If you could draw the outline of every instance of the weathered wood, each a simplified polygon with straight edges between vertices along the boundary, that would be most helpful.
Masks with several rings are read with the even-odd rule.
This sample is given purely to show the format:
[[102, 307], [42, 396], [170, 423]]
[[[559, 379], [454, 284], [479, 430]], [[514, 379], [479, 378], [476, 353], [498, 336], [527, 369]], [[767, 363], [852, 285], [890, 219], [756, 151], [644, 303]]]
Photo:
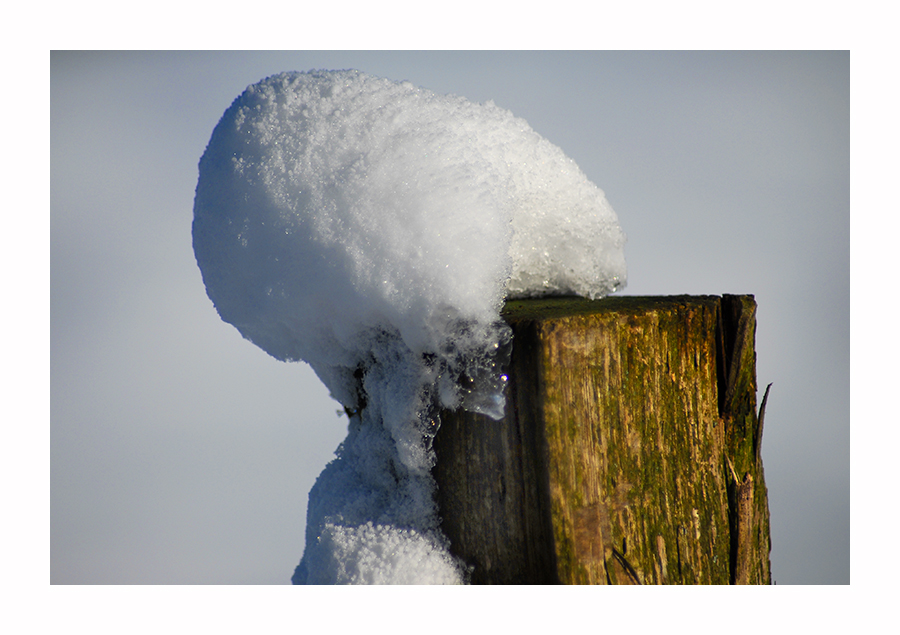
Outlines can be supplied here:
[[472, 567], [472, 583], [559, 583], [620, 584], [769, 583], [768, 512], [762, 466], [758, 456], [761, 414], [756, 413], [755, 302], [751, 296], [683, 296], [679, 297], [617, 297], [594, 301], [564, 298], [509, 302], [503, 316], [514, 330], [505, 419], [498, 421], [463, 411], [442, 413], [443, 423], [434, 441], [438, 459], [434, 470], [443, 527], [453, 550]]

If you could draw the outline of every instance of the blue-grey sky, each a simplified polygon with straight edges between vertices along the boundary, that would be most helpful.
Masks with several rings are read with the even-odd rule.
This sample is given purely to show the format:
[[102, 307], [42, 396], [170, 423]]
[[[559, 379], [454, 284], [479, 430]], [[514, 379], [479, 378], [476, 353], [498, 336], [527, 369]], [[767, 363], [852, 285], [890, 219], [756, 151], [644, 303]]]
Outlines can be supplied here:
[[192, 252], [190, 230], [198, 161], [221, 114], [246, 86], [279, 71], [351, 68], [506, 107], [567, 153], [606, 194], [628, 233], [629, 295], [753, 293], [759, 302], [757, 340], [758, 384], [774, 383], [768, 403], [763, 453], [771, 514], [773, 578], [780, 584], [850, 582], [849, 342], [850, 288], [850, 57], [848, 52], [605, 53], [474, 52], [118, 53], [52, 53], [51, 58], [51, 583], [287, 583], [302, 552], [307, 493], [344, 434], [346, 420], [307, 365], [276, 362], [220, 320], [206, 294]]

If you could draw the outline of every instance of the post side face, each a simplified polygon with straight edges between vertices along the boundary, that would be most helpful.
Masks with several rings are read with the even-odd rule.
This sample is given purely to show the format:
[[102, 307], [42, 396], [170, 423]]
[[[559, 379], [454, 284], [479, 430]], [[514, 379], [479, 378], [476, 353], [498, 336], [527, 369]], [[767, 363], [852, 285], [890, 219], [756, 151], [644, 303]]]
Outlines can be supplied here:
[[517, 473], [518, 463], [506, 450], [519, 445], [513, 421], [495, 421], [485, 416], [458, 411], [442, 414], [442, 424], [433, 444], [439, 458], [433, 472], [438, 486], [437, 496], [443, 533], [450, 539], [452, 551], [470, 567], [470, 582], [477, 584], [509, 584], [523, 581], [527, 568], [522, 556], [525, 548], [520, 510], [524, 508], [521, 476]]
[[731, 510], [732, 538], [732, 582], [738, 584], [771, 584], [769, 512], [763, 466], [759, 452], [763, 432], [762, 413], [757, 410], [757, 386], [755, 340], [757, 306], [753, 296], [724, 295], [722, 299], [722, 324], [726, 382], [720, 391], [723, 395], [721, 415], [725, 424], [725, 439]]
[[662, 303], [643, 309], [601, 311], [583, 315], [547, 319], [540, 322], [544, 392], [543, 424], [546, 437], [552, 523], [560, 581], [568, 583], [729, 583], [729, 534], [727, 490], [722, 467], [724, 432], [718, 413], [716, 350], [717, 299], [700, 297]]
[[544, 441], [536, 417], [542, 408], [538, 373], [539, 364], [534, 329], [526, 327], [517, 332], [508, 375], [506, 415], [498, 422], [486, 416], [459, 411], [441, 413], [442, 425], [433, 442], [438, 459], [433, 474], [438, 485], [437, 498], [441, 516], [441, 527], [451, 543], [451, 550], [471, 568], [470, 581], [476, 584], [551, 584], [559, 582], [554, 556], [546, 476]]

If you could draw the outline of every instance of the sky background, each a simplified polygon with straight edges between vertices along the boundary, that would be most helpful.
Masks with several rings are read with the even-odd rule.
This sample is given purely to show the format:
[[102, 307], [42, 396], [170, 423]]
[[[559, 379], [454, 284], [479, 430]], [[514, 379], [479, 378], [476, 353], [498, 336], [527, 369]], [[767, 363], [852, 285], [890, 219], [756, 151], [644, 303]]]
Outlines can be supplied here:
[[62, 584], [125, 583], [287, 584], [302, 553], [307, 493], [347, 430], [336, 404], [306, 364], [284, 364], [269, 357], [220, 320], [205, 292], [191, 246], [192, 205], [199, 159], [222, 112], [248, 85], [279, 71], [350, 68], [506, 107], [563, 150], [607, 195], [627, 235], [628, 295], [751, 293], [758, 301], [757, 371], [760, 388], [771, 382], [762, 452], [771, 513], [772, 573], [777, 584], [846, 584], [850, 577], [850, 53], [411, 52], [181, 53], [51, 53], [50, 240], [50, 582]]

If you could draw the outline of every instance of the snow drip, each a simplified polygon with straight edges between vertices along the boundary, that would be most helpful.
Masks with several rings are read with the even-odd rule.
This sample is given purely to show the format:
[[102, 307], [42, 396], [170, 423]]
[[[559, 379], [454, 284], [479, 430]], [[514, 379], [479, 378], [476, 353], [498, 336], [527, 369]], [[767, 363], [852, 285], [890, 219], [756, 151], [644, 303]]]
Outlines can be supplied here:
[[310, 492], [305, 552], [292, 580], [296, 583], [461, 583], [468, 572], [450, 553], [435, 506], [431, 441], [439, 425], [438, 410], [464, 408], [500, 420], [504, 410], [504, 367], [511, 345], [511, 331], [499, 318], [505, 298], [570, 293], [598, 299], [625, 284], [624, 235], [604, 195], [561, 150], [534, 132], [526, 122], [490, 102], [482, 104], [353, 71], [315, 71], [275, 75], [247, 88], [223, 114], [200, 161], [194, 209], [193, 246], [208, 294], [222, 319], [236, 327], [242, 335], [279, 360], [308, 362], [349, 415], [349, 434]]

